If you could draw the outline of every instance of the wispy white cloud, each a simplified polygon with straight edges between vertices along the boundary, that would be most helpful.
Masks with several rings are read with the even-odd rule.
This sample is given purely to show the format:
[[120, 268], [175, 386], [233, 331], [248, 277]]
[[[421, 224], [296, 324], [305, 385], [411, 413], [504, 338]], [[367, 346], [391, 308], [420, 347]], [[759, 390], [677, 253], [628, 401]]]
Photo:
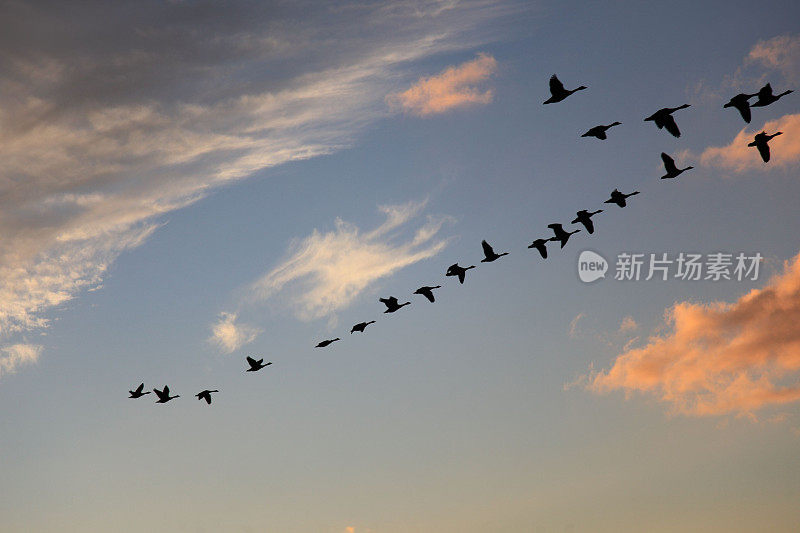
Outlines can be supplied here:
[[224, 353], [228, 354], [253, 341], [261, 333], [261, 329], [248, 324], [241, 323], [237, 323], [237, 314], [233, 313], [222, 312], [219, 316], [217, 322], [211, 325], [212, 335], [208, 340]]
[[42, 345], [37, 345], [22, 343], [18, 343], [3, 347], [0, 351], [0, 377], [5, 373], [13, 373], [19, 366], [36, 363], [42, 350]]
[[437, 237], [443, 225], [450, 218], [429, 216], [410, 235], [400, 230], [414, 219], [419, 219], [426, 202], [410, 202], [405, 204], [379, 207], [387, 219], [372, 231], [362, 232], [357, 226], [336, 218], [334, 230], [324, 233], [315, 229], [308, 237], [294, 241], [290, 246], [286, 258], [270, 271], [250, 286], [248, 300], [251, 304], [266, 301], [284, 290], [296, 316], [304, 321], [330, 315], [347, 306], [375, 281], [389, 276], [405, 267], [438, 254], [447, 244], [447, 239]]
[[[244, 3], [202, 8], [187, 4], [142, 6], [136, 31], [109, 32], [83, 22], [99, 17], [118, 22], [126, 16], [111, 3], [94, 5], [91, 15], [60, 20], [45, 8], [15, 5], [0, 26], [14, 24], [18, 41], [5, 40], [0, 59], [6, 60], [0, 78], [0, 342], [14, 343], [13, 336], [48, 325], [48, 314], [83, 290], [99, 287], [109, 266], [125, 251], [141, 245], [162, 222], [163, 216], [203, 198], [219, 186], [282, 163], [328, 154], [353, 143], [365, 126], [388, 114], [383, 100], [401, 71], [414, 61], [441, 52], [467, 49], [481, 42], [474, 29], [508, 10], [489, 2], [470, 1], [454, 5], [450, 2], [352, 4], [345, 12], [335, 9], [309, 13], [301, 7], [282, 11], [298, 18], [281, 25], [270, 6]], [[65, 28], [63, 32], [26, 31], [53, 23]], [[182, 23], [191, 19], [193, 30]]]
[[492, 102], [494, 91], [490, 89], [481, 89], [476, 85], [485, 81], [496, 72], [497, 62], [493, 57], [487, 54], [479, 54], [477, 58], [457, 66], [448, 67], [442, 72], [436, 75], [422, 78], [411, 87], [402, 92], [389, 95], [386, 100], [390, 105], [419, 116], [425, 116], [443, 113], [455, 108], [478, 104], [486, 104]]

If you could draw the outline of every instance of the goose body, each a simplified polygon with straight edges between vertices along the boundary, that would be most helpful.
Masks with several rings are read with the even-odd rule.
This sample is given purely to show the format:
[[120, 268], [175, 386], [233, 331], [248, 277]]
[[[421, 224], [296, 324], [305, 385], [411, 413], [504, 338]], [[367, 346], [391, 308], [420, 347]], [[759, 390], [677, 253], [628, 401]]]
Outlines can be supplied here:
[[607, 140], [607, 130], [614, 126], [621, 125], [621, 122], [614, 122], [609, 125], [600, 125], [592, 127], [588, 131], [581, 135], [581, 137], [595, 137], [601, 140]]
[[543, 259], [547, 259], [547, 252], [546, 243], [550, 241], [550, 239], [537, 238], [537, 239], [533, 241], [531, 245], [528, 246], [528, 248], [534, 248], [538, 250]]
[[169, 387], [166, 384], [161, 391], [154, 388], [153, 391], [159, 399], [155, 403], [166, 403], [176, 398], [180, 397], [179, 395], [171, 396], [170, 395]]
[[250, 372], [257, 371], [263, 368], [272, 364], [272, 362], [263, 363], [263, 359], [256, 360], [248, 355], [246, 359], [250, 367], [245, 372]]
[[423, 296], [428, 299], [431, 303], [435, 303], [435, 298], [432, 291], [435, 289], [441, 288], [441, 286], [423, 286], [414, 291], [414, 294], [418, 294]]
[[327, 339], [322, 341], [318, 343], [315, 347], [319, 348], [323, 348], [328, 346], [333, 343], [340, 340], [340, 338], [336, 338], [334, 339]]
[[216, 390], [205, 390], [195, 395], [196, 396], [198, 400], [204, 400], [208, 403], [206, 404], [211, 404], [211, 393], [216, 393], [220, 391]]
[[768, 143], [771, 139], [782, 134], [782, 132], [776, 132], [775, 134], [769, 135], [764, 131], [763, 131], [755, 136], [753, 141], [747, 145], [750, 147], [756, 147], [758, 150], [764, 163], [768, 162], [770, 159], [770, 150]]
[[554, 73], [549, 80], [549, 88], [551, 95], [543, 104], [547, 104], [556, 103], [562, 101], [575, 92], [586, 89], [586, 86], [581, 86], [572, 90], [566, 90], [561, 82]]
[[662, 152], [661, 156], [666, 172], [665, 176], [661, 176], [661, 179], [670, 179], [675, 178], [684, 172], [695, 167], [689, 166], [682, 169], [678, 169], [673, 159], [667, 154]]
[[659, 130], [664, 128], [675, 137], [680, 137], [681, 133], [672, 115], [676, 111], [690, 107], [690, 104], [684, 104], [675, 108], [663, 108], [654, 113], [650, 116], [644, 119], [644, 121], [653, 121]]
[[360, 323], [353, 326], [350, 332], [350, 334], [357, 331], [360, 332], [364, 332], [365, 328], [369, 325], [375, 323], [374, 319], [373, 321], [363, 322]]
[[609, 199], [603, 203], [613, 203], [617, 205], [621, 208], [623, 208], [627, 205], [626, 200], [628, 197], [639, 194], [639, 191], [635, 191], [631, 193], [626, 194], [621, 192], [617, 189], [614, 189], [611, 194]]
[[763, 87], [761, 88], [757, 94], [757, 101], [749, 106], [752, 107], [765, 107], [779, 100], [780, 98], [793, 92], [793, 90], [787, 90], [777, 95], [773, 95], [773, 91], [769, 82]]
[[492, 262], [498, 259], [503, 256], [508, 255], [508, 251], [500, 254], [495, 253], [493, 249], [486, 240], [483, 240], [481, 244], [482, 244], [483, 252], [485, 257], [480, 262]]
[[586, 229], [589, 234], [594, 234], [594, 227], [591, 218], [594, 215], [604, 211], [601, 209], [596, 211], [592, 212], [585, 210], [581, 210], [576, 213], [576, 218], [570, 222], [573, 224], [581, 223]]
[[143, 392], [144, 387], [144, 383], [142, 383], [134, 390], [129, 390], [130, 396], [128, 397], [134, 399], [139, 398], [147, 394], [150, 394], [150, 391]]
[[388, 298], [379, 298], [380, 302], [384, 303], [387, 308], [383, 313], [391, 313], [395, 312], [404, 306], [410, 304], [410, 302], [406, 302], [399, 305], [398, 299], [392, 296]]
[[749, 99], [758, 94], [750, 94], [740, 93], [731, 98], [727, 103], [723, 105], [723, 108], [727, 108], [732, 107], [738, 110], [743, 119], [746, 123], [750, 123], [751, 119], [751, 115]]
[[457, 263], [450, 266], [447, 270], [445, 276], [457, 276], [461, 284], [465, 283], [464, 282], [465, 276], [467, 270], [475, 268], [475, 266], [463, 267], [459, 266]]

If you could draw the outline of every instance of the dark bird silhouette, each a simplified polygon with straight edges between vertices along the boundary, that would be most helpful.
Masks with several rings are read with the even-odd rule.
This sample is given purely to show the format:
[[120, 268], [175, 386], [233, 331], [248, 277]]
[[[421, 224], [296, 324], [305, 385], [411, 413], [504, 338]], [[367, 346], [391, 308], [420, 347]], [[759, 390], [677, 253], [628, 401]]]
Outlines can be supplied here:
[[581, 137], [595, 137], [601, 140], [606, 140], [607, 136], [606, 131], [612, 127], [619, 125], [621, 125], [621, 122], [614, 122], [609, 125], [600, 125], [593, 127], [583, 134], [582, 133]]
[[566, 90], [561, 82], [554, 73], [549, 80], [549, 86], [551, 97], [542, 104], [547, 104], [559, 102], [565, 99], [576, 91], [587, 89], [585, 85], [572, 90]]
[[220, 391], [216, 390], [204, 390], [197, 394], [196, 393], [196, 397], [200, 400], [204, 400], [209, 404], [211, 404], [211, 393], [216, 393]]
[[793, 90], [787, 90], [777, 95], [773, 95], [772, 89], [770, 83], [768, 83], [763, 87], [761, 88], [757, 94], [757, 101], [750, 106], [753, 107], [765, 107], [779, 100], [780, 98], [793, 92]]
[[328, 346], [333, 343], [340, 340], [340, 338], [336, 338], [334, 339], [327, 339], [322, 341], [318, 343], [315, 347], [319, 348], [323, 348]]
[[678, 110], [690, 107], [690, 104], [684, 104], [675, 108], [662, 108], [650, 116], [644, 119], [644, 121], [653, 121], [658, 128], [659, 129], [664, 128], [675, 137], [680, 137], [680, 131], [674, 119], [671, 114]]
[[663, 176], [661, 176], [661, 179], [670, 179], [675, 178], [685, 171], [695, 168], [693, 166], [689, 166], [682, 169], [678, 169], [675, 164], [674, 160], [667, 154], [662, 152], [661, 154], [661, 158], [664, 164], [667, 173]]
[[159, 399], [155, 403], [165, 403], [180, 396], [178, 395], [170, 396], [169, 392], [169, 387], [165, 385], [161, 391], [154, 388], [153, 390]]
[[350, 332], [351, 335], [354, 331], [363, 332], [368, 325], [375, 323], [374, 319], [373, 321], [363, 322], [357, 324], [353, 326]]
[[769, 135], [764, 131], [754, 136], [754, 141], [748, 144], [749, 147], [757, 147], [764, 163], [770, 161], [770, 151], [768, 143], [772, 138], [782, 134], [782, 132], [776, 132], [775, 134]]
[[129, 398], [131, 398], [135, 399], [147, 394], [151, 394], [150, 393], [149, 391], [143, 393], [144, 383], [142, 383], [134, 390], [129, 390], [130, 395]]
[[496, 254], [491, 246], [486, 240], [483, 240], [481, 244], [482, 244], [483, 251], [485, 258], [480, 261], [483, 262], [492, 262], [498, 259], [503, 256], [508, 255], [508, 251], [500, 254]]
[[432, 291], [435, 289], [441, 288], [441, 286], [423, 286], [414, 291], [414, 294], [422, 295], [428, 299], [431, 303], [435, 302], [434, 295]]
[[272, 362], [263, 363], [263, 359], [256, 360], [249, 356], [247, 356], [246, 359], [250, 367], [245, 372], [257, 371], [263, 368], [272, 364]]
[[727, 108], [732, 107], [737, 109], [746, 123], [750, 123], [751, 119], [751, 115], [749, 99], [758, 94], [751, 94], [739, 93], [730, 99], [727, 103], [723, 105], [723, 108]]
[[461, 284], [465, 283], [464, 282], [465, 276], [467, 270], [475, 268], [475, 266], [463, 267], [459, 266], [457, 263], [452, 265], [448, 268], [446, 272], [446, 276], [457, 276]]
[[391, 313], [395, 312], [404, 306], [410, 304], [410, 302], [406, 302], [400, 305], [397, 298], [392, 296], [388, 298], [379, 298], [379, 301], [385, 304], [387, 308], [383, 313]]
[[616, 189], [610, 194], [610, 199], [605, 201], [604, 203], [613, 203], [619, 206], [620, 208], [624, 208], [626, 205], [626, 199], [631, 196], [639, 194], [639, 190], [628, 194], [622, 193]]
[[543, 259], [547, 259], [547, 252], [546, 243], [552, 239], [545, 239], [539, 238], [531, 242], [533, 243], [527, 247], [530, 248], [536, 248], [539, 252]]
[[603, 210], [602, 209], [592, 212], [585, 210], [581, 210], [576, 213], [576, 218], [570, 222], [573, 224], [581, 223], [586, 229], [589, 234], [594, 234], [594, 228], [593, 223], [591, 220], [591, 216], [603, 212]]
[[561, 249], [565, 246], [571, 235], [580, 232], [580, 228], [571, 232], [568, 232], [563, 229], [561, 224], [554, 223], [552, 224], [548, 224], [548, 227], [552, 229], [555, 235], [556, 236], [550, 239], [552, 241], [559, 241], [561, 244]]

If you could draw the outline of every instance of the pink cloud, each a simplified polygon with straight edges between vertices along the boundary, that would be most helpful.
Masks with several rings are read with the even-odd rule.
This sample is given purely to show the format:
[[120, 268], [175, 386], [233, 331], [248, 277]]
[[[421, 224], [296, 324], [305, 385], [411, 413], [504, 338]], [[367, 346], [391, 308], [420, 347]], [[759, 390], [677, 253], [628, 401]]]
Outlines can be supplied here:
[[[700, 156], [701, 165], [722, 168], [738, 173], [759, 169], [769, 169], [775, 167], [790, 167], [800, 163], [800, 113], [781, 116], [776, 120], [767, 122], [760, 128], [750, 131], [742, 129], [728, 145], [719, 147], [707, 147]], [[755, 134], [765, 130], [769, 135], [782, 130], [783, 135], [776, 137], [769, 142], [771, 157], [767, 164], [762, 161], [756, 148], [747, 146], [753, 139]]]
[[780, 71], [788, 81], [798, 81], [800, 78], [800, 35], [783, 35], [764, 41], [759, 41], [751, 50], [746, 59], [746, 63], [759, 63], [768, 68]]
[[678, 302], [665, 312], [667, 333], [651, 336], [645, 346], [626, 350], [618, 356], [610, 369], [591, 375], [587, 381], [587, 389], [600, 393], [622, 390], [628, 395], [637, 392], [652, 395], [669, 406], [672, 412], [694, 416], [706, 416], [730, 413], [749, 415], [762, 408], [800, 401], [800, 254], [784, 264], [784, 272], [770, 280], [763, 289], [755, 289], [733, 303], [718, 302], [704, 303]]
[[492, 56], [485, 54], [479, 54], [477, 58], [457, 66], [449, 67], [439, 74], [434, 76], [421, 78], [417, 83], [404, 92], [392, 94], [387, 97], [387, 102], [391, 105], [418, 116], [425, 116], [441, 113], [455, 108], [477, 104], [486, 104], [492, 101], [493, 91], [489, 89], [482, 91], [474, 85], [486, 80], [496, 71], [497, 63]]

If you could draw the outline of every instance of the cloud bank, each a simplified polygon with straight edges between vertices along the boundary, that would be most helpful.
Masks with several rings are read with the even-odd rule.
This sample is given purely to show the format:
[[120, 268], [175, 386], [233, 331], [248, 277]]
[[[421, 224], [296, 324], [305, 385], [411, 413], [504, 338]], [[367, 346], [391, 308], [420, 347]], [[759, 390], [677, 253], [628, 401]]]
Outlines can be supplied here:
[[485, 81], [497, 70], [497, 62], [492, 56], [485, 54], [479, 54], [477, 58], [457, 66], [449, 67], [439, 74], [434, 76], [421, 78], [418, 82], [404, 92], [393, 94], [386, 98], [389, 104], [412, 114], [422, 117], [445, 112], [455, 108], [478, 104], [486, 104], [492, 101], [493, 93], [491, 89], [481, 90], [474, 85]]
[[761, 289], [755, 289], [734, 303], [714, 302], [705, 304], [686, 302], [677, 303], [665, 312], [667, 333], [650, 337], [645, 346], [626, 350], [618, 356], [610, 369], [588, 377], [587, 387], [594, 392], [603, 393], [620, 390], [628, 395], [635, 392], [649, 394], [668, 405], [672, 412], [692, 416], [722, 415], [728, 413], [751, 414], [757, 410], [800, 400], [800, 253], [784, 265], [784, 273], [773, 278]]

